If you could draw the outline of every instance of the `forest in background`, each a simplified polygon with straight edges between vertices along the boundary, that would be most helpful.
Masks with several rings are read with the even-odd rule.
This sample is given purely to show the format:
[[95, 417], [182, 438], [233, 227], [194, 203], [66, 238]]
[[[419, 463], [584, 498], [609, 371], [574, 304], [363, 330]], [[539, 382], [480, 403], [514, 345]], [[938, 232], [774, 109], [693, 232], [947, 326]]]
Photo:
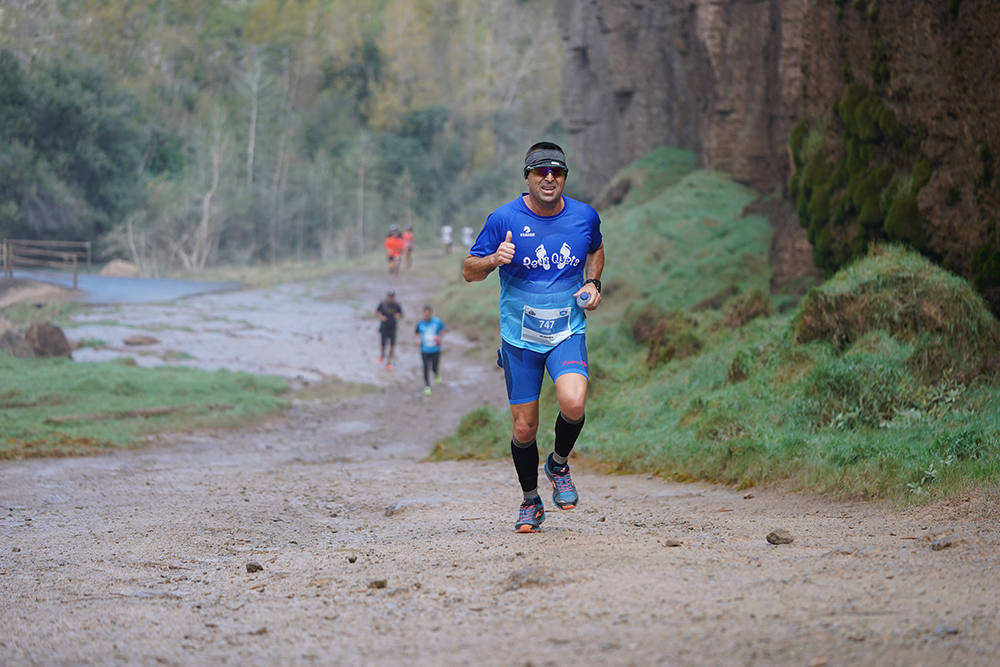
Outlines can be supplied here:
[[566, 142], [560, 116], [561, 43], [550, 0], [238, 0], [203, 3], [190, 0], [90, 0], [72, 3], [11, 0], [0, 7], [0, 237], [93, 240], [98, 258], [128, 257], [150, 276], [227, 262], [244, 263], [343, 257], [376, 248], [391, 224], [412, 225], [419, 242], [436, 242], [441, 224], [475, 223], [519, 188], [518, 164], [527, 145], [541, 138]]

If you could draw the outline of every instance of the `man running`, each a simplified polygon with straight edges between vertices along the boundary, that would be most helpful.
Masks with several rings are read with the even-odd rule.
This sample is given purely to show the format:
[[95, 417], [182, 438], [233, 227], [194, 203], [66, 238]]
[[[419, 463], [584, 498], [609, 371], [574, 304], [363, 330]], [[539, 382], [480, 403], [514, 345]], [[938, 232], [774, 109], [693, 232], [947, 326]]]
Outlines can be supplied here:
[[389, 273], [393, 276], [398, 276], [404, 248], [404, 241], [401, 233], [394, 224], [385, 240], [384, 244], [388, 261]]
[[395, 291], [390, 289], [386, 294], [386, 298], [378, 304], [375, 310], [375, 314], [380, 321], [379, 329], [381, 342], [380, 355], [378, 359], [379, 364], [386, 363], [386, 370], [393, 370], [392, 362], [394, 357], [394, 349], [396, 341], [397, 325], [398, 320], [402, 318], [403, 312], [400, 305], [395, 299]]
[[429, 305], [425, 305], [423, 309], [423, 318], [417, 322], [415, 329], [415, 336], [419, 337], [420, 341], [423, 366], [423, 376], [425, 383], [424, 393], [428, 396], [432, 394], [430, 378], [431, 372], [433, 372], [435, 384], [440, 384], [442, 380], [439, 371], [439, 365], [441, 349], [441, 339], [447, 328], [438, 317], [433, 316], [433, 308]]
[[404, 252], [406, 264], [406, 268], [409, 270], [412, 266], [412, 262], [413, 240], [414, 236], [412, 226], [407, 226], [403, 232], [402, 237], [404, 244]]
[[450, 254], [453, 242], [453, 227], [449, 224], [444, 224], [441, 229], [442, 244], [445, 256]]
[[544, 471], [553, 488], [552, 500], [560, 509], [573, 509], [578, 503], [578, 494], [569, 474], [568, 457], [583, 427], [588, 379], [584, 309], [576, 305], [576, 297], [586, 291], [590, 295], [585, 310], [595, 310], [601, 303], [600, 287], [605, 258], [599, 216], [591, 206], [562, 195], [568, 171], [563, 150], [556, 143], [535, 143], [526, 153], [523, 172], [528, 192], [492, 212], [463, 263], [463, 276], [467, 282], [483, 280], [499, 267], [501, 344], [497, 362], [503, 367], [512, 417], [511, 452], [523, 496], [514, 530], [523, 533], [537, 532], [546, 514], [537, 487], [539, 457], [536, 436], [539, 420], [538, 400], [545, 370], [554, 381], [559, 410], [555, 423], [554, 451], [545, 460]]

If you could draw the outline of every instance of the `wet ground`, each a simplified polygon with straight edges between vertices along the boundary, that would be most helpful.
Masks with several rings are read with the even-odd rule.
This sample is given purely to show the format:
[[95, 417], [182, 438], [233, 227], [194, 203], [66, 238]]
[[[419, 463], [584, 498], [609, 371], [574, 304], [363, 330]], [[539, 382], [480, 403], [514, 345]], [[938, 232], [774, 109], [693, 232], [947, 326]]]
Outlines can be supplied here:
[[[384, 387], [423, 389], [419, 350], [413, 330], [428, 291], [427, 279], [394, 283], [377, 273], [344, 275], [308, 284], [288, 284], [266, 289], [232, 290], [164, 303], [97, 306], [76, 317], [67, 332], [72, 339], [89, 343], [73, 353], [75, 361], [104, 361], [123, 356], [133, 357], [141, 366], [184, 365], [211, 370], [224, 369], [279, 375], [299, 386], [335, 379]], [[376, 306], [390, 285], [398, 290], [397, 299], [403, 307], [405, 318], [398, 328], [397, 362], [391, 373], [377, 363], [379, 352], [378, 323], [373, 314]], [[481, 364], [468, 365], [460, 360], [477, 350], [459, 333], [447, 334], [447, 356], [464, 367], [461, 374], [455, 373], [455, 362], [445, 374], [451, 386], [480, 382], [482, 373]], [[156, 342], [138, 345], [125, 343], [135, 336], [151, 336]]]
[[[241, 288], [241, 283], [232, 282], [116, 277], [84, 273], [78, 273], [75, 300], [82, 303], [95, 304], [127, 304], [165, 302], [191, 296]], [[73, 277], [71, 273], [51, 271], [25, 271], [19, 270], [12, 273], [14, 278], [41, 282], [72, 289], [73, 285]]]
[[[902, 511], [872, 503], [833, 502], [773, 489], [740, 490], [703, 484], [675, 484], [649, 476], [605, 476], [579, 458], [571, 459], [582, 504], [571, 513], [549, 508], [542, 532], [524, 536], [511, 532], [520, 493], [509, 461], [431, 463], [424, 460], [435, 440], [453, 431], [463, 413], [482, 404], [504, 404], [502, 375], [491, 363], [491, 346], [448, 336], [443, 361], [446, 381], [429, 398], [421, 395], [416, 345], [407, 335], [434, 284], [406, 281], [397, 288], [408, 317], [399, 331], [406, 344], [392, 373], [376, 364], [375, 305], [387, 285], [382, 274], [362, 274], [279, 288], [201, 296], [165, 305], [97, 309], [68, 333], [103, 338], [108, 350], [80, 349], [80, 359], [136, 354], [142, 363], [179, 363], [270, 372], [327, 392], [296, 400], [284, 415], [244, 429], [161, 435], [140, 449], [89, 458], [0, 462], [0, 664], [672, 665], [994, 665], [1000, 645], [1000, 524], [995, 491]], [[122, 342], [131, 334], [154, 335], [162, 342], [137, 348]], [[341, 392], [335, 379], [371, 385], [366, 393]], [[774, 545], [765, 537], [777, 528], [789, 532], [792, 542]]]

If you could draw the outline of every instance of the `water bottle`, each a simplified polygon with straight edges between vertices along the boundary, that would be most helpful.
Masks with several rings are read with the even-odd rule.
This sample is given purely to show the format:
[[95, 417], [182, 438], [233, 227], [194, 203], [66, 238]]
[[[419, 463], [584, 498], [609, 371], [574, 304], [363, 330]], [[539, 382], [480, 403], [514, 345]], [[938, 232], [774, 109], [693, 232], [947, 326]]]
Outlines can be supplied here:
[[577, 305], [581, 308], [585, 308], [585, 307], [589, 302], [591, 296], [588, 291], [584, 291], [577, 296], [576, 301]]

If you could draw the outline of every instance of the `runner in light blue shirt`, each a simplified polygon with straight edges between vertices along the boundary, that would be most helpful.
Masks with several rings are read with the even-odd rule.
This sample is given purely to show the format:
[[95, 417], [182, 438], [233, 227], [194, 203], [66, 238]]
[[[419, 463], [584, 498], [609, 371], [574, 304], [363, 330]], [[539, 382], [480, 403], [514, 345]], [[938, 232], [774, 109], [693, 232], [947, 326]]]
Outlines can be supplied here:
[[444, 323], [437, 317], [433, 315], [433, 308], [429, 305], [425, 305], [423, 309], [423, 318], [417, 322], [414, 333], [420, 340], [425, 386], [424, 392], [428, 397], [432, 394], [430, 378], [432, 372], [436, 384], [440, 384], [442, 380], [439, 371], [439, 365], [441, 350], [441, 339], [443, 334], [447, 329]]
[[[545, 513], [537, 488], [538, 451], [536, 437], [539, 416], [538, 399], [545, 370], [555, 383], [560, 412], [556, 419], [554, 452], [547, 457], [544, 470], [553, 487], [553, 502], [562, 509], [574, 509], [579, 499], [566, 462], [583, 426], [588, 383], [585, 310], [594, 310], [601, 304], [600, 281], [604, 265], [604, 251], [599, 216], [591, 206], [562, 195], [568, 171], [563, 151], [557, 144], [543, 141], [532, 146], [525, 155], [524, 172], [528, 192], [491, 213], [463, 265], [463, 277], [468, 281], [481, 281], [499, 267], [501, 344], [497, 361], [504, 369], [513, 425], [511, 452], [524, 497], [515, 526], [517, 532], [538, 532]], [[576, 305], [576, 298], [585, 291], [591, 296], [585, 308]]]

